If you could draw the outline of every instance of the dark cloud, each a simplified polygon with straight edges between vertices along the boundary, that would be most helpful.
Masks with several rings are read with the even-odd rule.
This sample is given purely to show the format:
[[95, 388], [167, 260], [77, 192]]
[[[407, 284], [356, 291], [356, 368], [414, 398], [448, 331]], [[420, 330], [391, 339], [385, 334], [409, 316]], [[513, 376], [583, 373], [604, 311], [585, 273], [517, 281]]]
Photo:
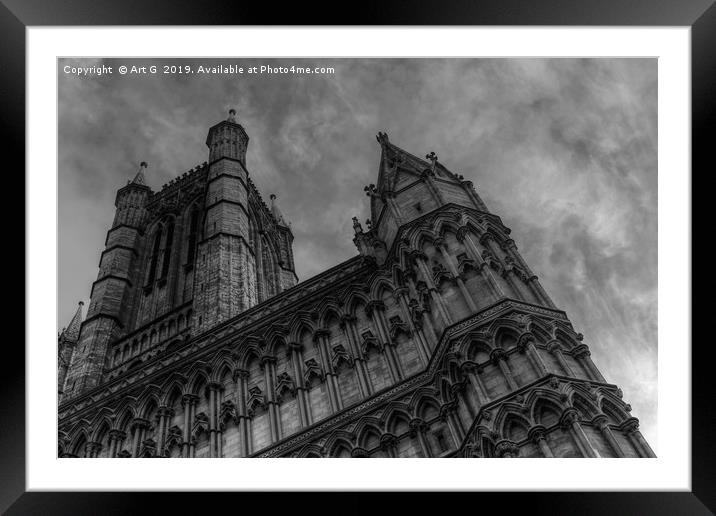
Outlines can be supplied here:
[[[655, 59], [240, 59], [232, 63], [335, 67], [335, 75], [196, 76], [184, 75], [73, 77], [60, 72], [65, 63], [121, 65], [119, 60], [60, 60], [59, 85], [59, 328], [68, 322], [79, 299], [85, 299], [96, 274], [102, 243], [113, 216], [115, 191], [134, 175], [140, 160], [150, 162], [148, 181], [155, 188], [208, 158], [204, 142], [207, 129], [233, 107], [250, 136], [248, 167], [263, 196], [276, 192], [283, 213], [292, 221], [299, 278], [303, 280], [354, 255], [350, 216], [368, 217], [368, 203], [361, 188], [376, 179], [379, 151], [373, 135], [386, 130], [394, 142], [419, 156], [433, 150], [448, 168], [473, 180], [488, 206], [511, 228], [521, 251], [559, 307], [563, 307], [592, 349], [592, 356], [609, 381], [621, 385], [650, 442], [656, 447], [657, 351], [657, 63]], [[167, 64], [213, 64], [230, 60], [173, 60], [160, 61]], [[159, 64], [150, 60], [134, 60], [135, 64]]]

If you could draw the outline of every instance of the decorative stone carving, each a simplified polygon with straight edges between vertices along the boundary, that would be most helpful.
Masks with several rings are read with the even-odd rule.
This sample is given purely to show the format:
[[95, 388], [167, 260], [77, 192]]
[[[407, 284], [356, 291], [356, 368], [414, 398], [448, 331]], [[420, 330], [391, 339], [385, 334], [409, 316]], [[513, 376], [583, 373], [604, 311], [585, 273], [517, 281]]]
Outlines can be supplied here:
[[515, 443], [511, 441], [507, 440], [503, 440], [496, 443], [495, 448], [495, 452], [496, 456], [504, 458], [514, 458], [519, 456], [519, 446]]
[[249, 389], [249, 395], [247, 401], [247, 407], [249, 416], [252, 417], [256, 414], [257, 411], [263, 409], [265, 406], [265, 399], [261, 390], [257, 385]]
[[342, 364], [344, 364], [351, 369], [354, 365], [353, 357], [347, 352], [343, 345], [340, 344], [333, 347], [333, 354], [332, 361], [334, 369], [337, 371], [339, 370]]
[[315, 359], [311, 358], [305, 362], [304, 382], [307, 388], [310, 388], [314, 379], [316, 379], [320, 382], [324, 382], [325, 378], [324, 371]]
[[407, 323], [403, 322], [400, 316], [396, 315], [397, 316], [392, 316], [389, 320], [390, 327], [389, 328], [389, 334], [392, 339], [394, 339], [401, 333], [405, 334], [409, 338], [413, 335]]
[[371, 348], [375, 349], [379, 352], [383, 352], [384, 346], [376, 337], [373, 336], [372, 331], [368, 330], [361, 333], [362, 341], [361, 350], [364, 357], [367, 357]]
[[224, 431], [230, 421], [234, 423], [238, 425], [239, 419], [238, 412], [234, 403], [229, 400], [227, 400], [221, 403], [219, 414], [219, 430]]
[[192, 429], [191, 435], [196, 438], [204, 432], [208, 433], [209, 429], [209, 418], [204, 412], [200, 412], [194, 416], [194, 423]]
[[295, 396], [296, 388], [293, 378], [285, 371], [278, 375], [277, 379], [277, 383], [275, 389], [277, 400], [279, 403], [284, 400], [288, 396]]

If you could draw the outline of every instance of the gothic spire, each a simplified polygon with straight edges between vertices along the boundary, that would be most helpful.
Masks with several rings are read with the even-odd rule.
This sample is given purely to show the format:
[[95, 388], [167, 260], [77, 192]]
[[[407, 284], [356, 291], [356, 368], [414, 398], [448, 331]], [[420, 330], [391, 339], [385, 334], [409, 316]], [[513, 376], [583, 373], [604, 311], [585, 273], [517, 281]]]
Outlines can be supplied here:
[[61, 332], [60, 338], [64, 338], [65, 340], [75, 342], [78, 340], [79, 336], [80, 327], [83, 320], [82, 309], [84, 304], [81, 300], [78, 304], [78, 307], [75, 313], [67, 327]]
[[132, 184], [145, 185], [146, 185], [145, 179], [144, 172], [148, 165], [147, 162], [143, 161], [140, 163], [140, 167], [139, 170], [132, 181]]

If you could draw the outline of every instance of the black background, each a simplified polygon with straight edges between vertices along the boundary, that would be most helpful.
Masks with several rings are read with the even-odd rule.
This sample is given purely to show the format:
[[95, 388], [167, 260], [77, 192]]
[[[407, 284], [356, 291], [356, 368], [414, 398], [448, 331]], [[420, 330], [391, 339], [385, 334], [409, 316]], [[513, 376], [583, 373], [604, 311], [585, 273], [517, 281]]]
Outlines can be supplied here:
[[[27, 26], [58, 25], [573, 25], [624, 25], [692, 26], [692, 192], [703, 196], [712, 194], [716, 168], [711, 157], [716, 123], [716, 9], [713, 0], [501, 0], [426, 1], [298, 2], [287, 4], [217, 0], [122, 0], [0, 0], [0, 126], [3, 154], [2, 185], [5, 196], [1, 204], [4, 242], [3, 309], [2, 371], [0, 391], [0, 510], [9, 515], [44, 514], [244, 513], [255, 510], [266, 514], [283, 513], [292, 516], [305, 513], [372, 514], [390, 511], [394, 514], [447, 510], [469, 513], [617, 515], [712, 514], [716, 507], [716, 477], [713, 459], [716, 455], [716, 412], [712, 373], [713, 339], [693, 332], [692, 361], [692, 492], [598, 493], [300, 493], [110, 493], [25, 493], [25, 372], [24, 333], [25, 289], [19, 270], [26, 270], [24, 222], [25, 162], [25, 30]], [[702, 249], [700, 254], [692, 249], [692, 274], [698, 263], [704, 272], [692, 286], [692, 317], [704, 326], [711, 316], [711, 300], [706, 296], [716, 285], [704, 262], [709, 258], [704, 249], [713, 238], [709, 211], [692, 199], [692, 240]], [[47, 342], [48, 352], [54, 351], [55, 342]]]

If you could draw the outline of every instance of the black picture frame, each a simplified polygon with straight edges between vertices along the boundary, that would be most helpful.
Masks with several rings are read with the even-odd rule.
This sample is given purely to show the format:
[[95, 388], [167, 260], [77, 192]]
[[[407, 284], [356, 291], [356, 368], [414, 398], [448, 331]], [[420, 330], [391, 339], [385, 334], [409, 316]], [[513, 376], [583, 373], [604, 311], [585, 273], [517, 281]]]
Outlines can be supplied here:
[[[259, 2], [166, 0], [147, 1], [67, 0], [60, 3], [49, 0], [1, 0], [0, 9], [0, 114], [5, 157], [13, 162], [4, 169], [5, 188], [24, 192], [25, 149], [25, 29], [30, 26], [97, 25], [294, 25], [452, 25], [691, 26], [692, 55], [692, 192], [706, 192], [707, 188], [693, 188], [695, 180], [704, 185], [713, 172], [713, 164], [707, 162], [713, 142], [711, 130], [716, 123], [716, 7], [713, 0], [541, 0], [498, 0], [448, 3], [434, 0], [410, 2], [396, 0], [366, 1], [352, 4], [339, 13], [338, 3], [294, 3], [279, 7]], [[25, 353], [19, 342], [24, 341], [24, 327], [6, 311], [3, 379], [0, 397], [0, 510], [10, 514], [121, 514], [154, 512], [159, 501], [163, 512], [185, 513], [225, 505], [247, 509], [256, 504], [265, 506], [266, 493], [208, 493], [198, 498], [184, 493], [116, 493], [25, 492]], [[485, 502], [498, 504], [502, 512], [519, 510], [537, 514], [709, 514], [716, 509], [715, 441], [710, 433], [716, 422], [713, 385], [710, 381], [711, 357], [710, 341], [696, 338], [692, 328], [692, 492], [529, 493], [450, 493], [450, 504], [486, 510]], [[336, 494], [300, 493], [288, 499], [272, 497], [270, 512], [278, 511], [277, 501], [293, 514], [328, 504], [344, 513], [365, 513], [385, 506], [387, 494], [358, 493]], [[692, 291], [692, 320], [707, 320], [708, 302], [697, 303], [697, 293], [705, 294], [710, 280], [697, 282]], [[6, 200], [4, 207], [8, 222], [5, 237], [22, 230], [17, 212], [24, 214], [24, 206], [11, 207]], [[424, 493], [401, 497], [401, 512], [427, 509]], [[25, 285], [10, 290], [6, 284], [6, 302], [23, 310]], [[27, 275], [24, 235], [14, 239], [16, 252], [12, 255]], [[693, 235], [699, 235], [698, 228], [706, 226], [707, 214], [694, 212], [692, 202]], [[692, 268], [708, 254], [692, 252]]]

